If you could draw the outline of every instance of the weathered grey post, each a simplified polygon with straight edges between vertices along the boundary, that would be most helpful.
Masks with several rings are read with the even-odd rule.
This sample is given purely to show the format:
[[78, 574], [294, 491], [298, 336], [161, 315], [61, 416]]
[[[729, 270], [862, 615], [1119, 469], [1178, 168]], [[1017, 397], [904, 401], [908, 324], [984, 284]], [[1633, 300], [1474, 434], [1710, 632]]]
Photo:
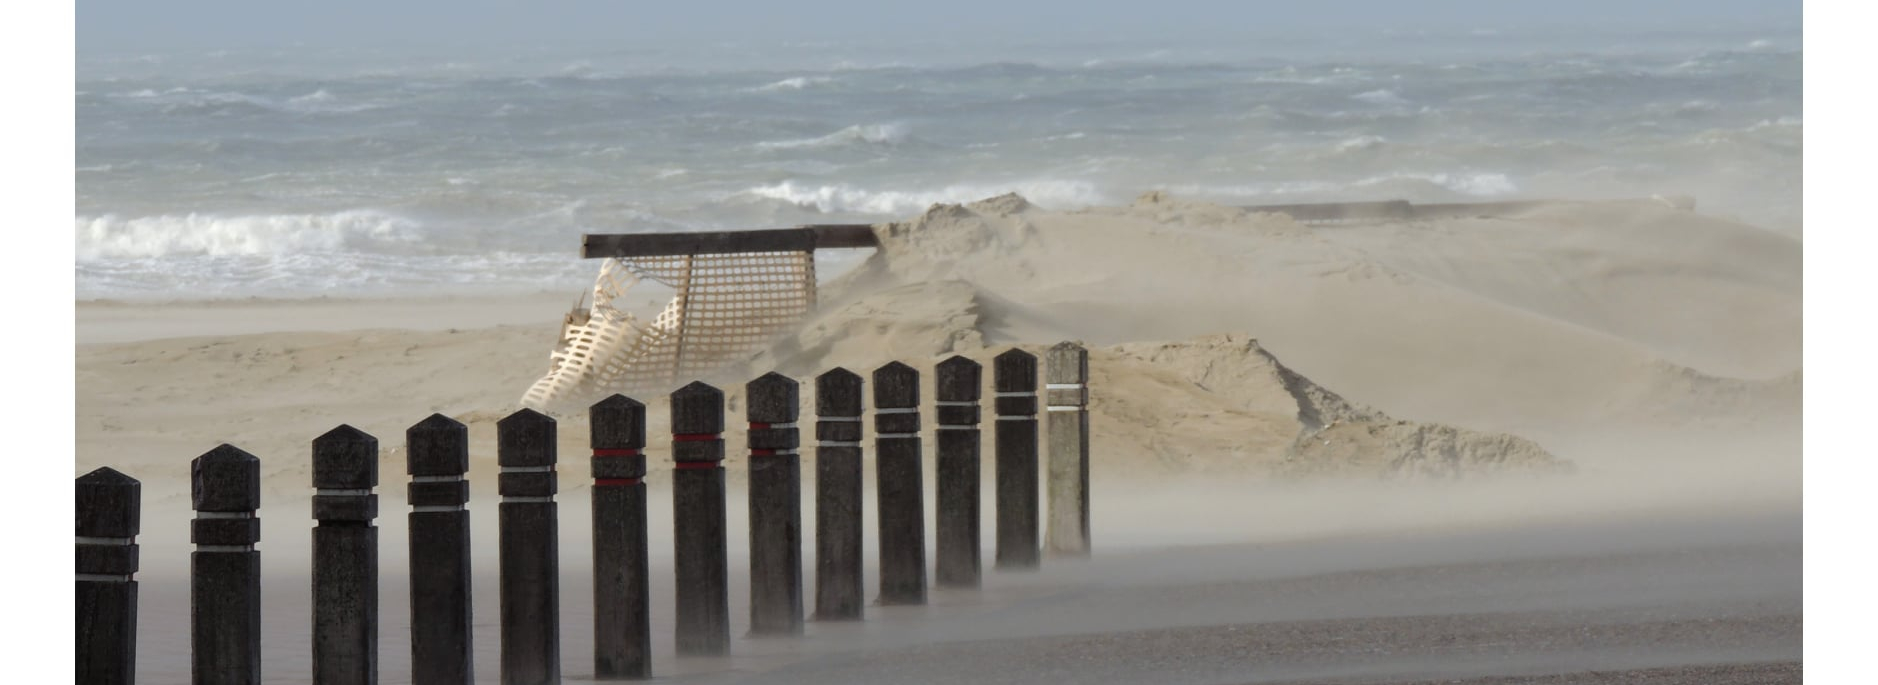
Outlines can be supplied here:
[[995, 566], [1000, 569], [1033, 569], [1039, 566], [1040, 549], [1037, 402], [1037, 372], [1035, 355], [1015, 348], [994, 357], [994, 409], [997, 415], [995, 425], [996, 549]]
[[724, 396], [720, 390], [702, 382], [694, 382], [670, 394], [674, 465], [673, 484], [676, 595], [676, 645], [679, 655], [723, 656], [729, 653], [725, 476], [721, 463], [723, 457]]
[[962, 356], [954, 356], [936, 365], [936, 444], [937, 504], [935, 581], [939, 586], [977, 588], [981, 580], [980, 539], [980, 408], [981, 364]]
[[191, 541], [196, 547], [191, 556], [192, 681], [198, 685], [258, 685], [261, 681], [260, 642], [260, 553], [253, 548], [260, 538], [260, 523], [255, 513], [260, 504], [259, 463], [256, 457], [225, 443], [192, 461], [192, 505], [196, 515], [191, 527]]
[[590, 407], [593, 488], [592, 493], [593, 534], [595, 674], [598, 679], [643, 679], [651, 677], [646, 485], [642, 482], [646, 465], [642, 450], [645, 444], [646, 413], [643, 403], [616, 394]]
[[554, 498], [557, 488], [555, 467], [557, 460], [556, 421], [531, 409], [521, 409], [498, 422], [499, 506], [500, 665], [502, 685], [557, 685], [561, 682], [558, 643], [558, 511]]
[[322, 685], [370, 685], [377, 682], [378, 650], [378, 531], [374, 524], [377, 515], [378, 445], [376, 438], [348, 425], [342, 425], [312, 441], [313, 479], [312, 517], [318, 522], [312, 532], [313, 681]]
[[1054, 557], [1087, 557], [1090, 551], [1089, 528], [1089, 458], [1087, 398], [1088, 367], [1086, 350], [1078, 344], [1064, 341], [1048, 349], [1045, 375], [1049, 449], [1049, 523], [1045, 544]]
[[818, 377], [816, 391], [817, 414], [816, 491], [816, 620], [860, 620], [863, 615], [863, 469], [861, 447], [863, 402], [861, 377], [839, 366]]
[[140, 481], [105, 466], [77, 478], [75, 499], [76, 521], [76, 682], [80, 685], [129, 685], [134, 682], [138, 584], [134, 577], [139, 568], [139, 547], [135, 541], [140, 527]]
[[470, 533], [470, 518], [465, 506], [469, 498], [467, 429], [463, 424], [438, 413], [407, 429], [407, 470], [412, 476], [407, 496], [412, 508], [409, 518], [409, 562], [411, 614], [412, 682], [416, 685], [470, 685], [473, 681]]
[[880, 594], [877, 602], [883, 605], [925, 604], [926, 598], [926, 576], [922, 450], [919, 435], [919, 380], [917, 370], [898, 362], [892, 362], [875, 370], [873, 394], [875, 409], [877, 498], [880, 568]]
[[749, 422], [748, 443], [750, 449], [748, 499], [749, 516], [751, 633], [758, 635], [794, 634], [803, 632], [803, 610], [801, 572], [800, 459], [798, 452], [799, 382], [773, 371], [746, 384], [746, 415]]

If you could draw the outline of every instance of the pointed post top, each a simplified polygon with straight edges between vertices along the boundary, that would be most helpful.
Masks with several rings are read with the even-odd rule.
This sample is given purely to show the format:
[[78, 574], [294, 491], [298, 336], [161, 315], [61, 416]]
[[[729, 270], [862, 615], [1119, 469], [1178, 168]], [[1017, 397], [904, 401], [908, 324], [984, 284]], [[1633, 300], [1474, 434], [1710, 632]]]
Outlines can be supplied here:
[[137, 536], [140, 525], [140, 502], [141, 486], [139, 481], [109, 467], [101, 467], [75, 479], [76, 535], [82, 537], [102, 537], [125, 538]]
[[676, 434], [722, 434], [724, 422], [724, 396], [721, 390], [697, 380], [670, 394], [672, 431]]
[[441, 414], [434, 414], [407, 429], [407, 471], [410, 475], [437, 476], [463, 475], [468, 469], [468, 450], [467, 427], [462, 423]]
[[378, 484], [378, 443], [376, 438], [349, 425], [343, 424], [317, 438], [312, 442], [313, 470], [313, 487], [317, 489], [370, 489]]
[[140, 485], [139, 481], [110, 467], [100, 467], [75, 479], [77, 483], [82, 485], [121, 486]]
[[775, 372], [770, 372], [746, 384], [746, 417], [750, 423], [793, 423], [798, 418], [800, 385], [795, 379]]
[[863, 413], [863, 397], [862, 393], [863, 379], [858, 375], [842, 367], [837, 367], [817, 376], [816, 399], [817, 414], [821, 416], [858, 417]]
[[936, 399], [940, 401], [970, 401], [979, 399], [981, 394], [982, 366], [977, 362], [961, 355], [956, 355], [940, 362], [936, 367], [935, 380]]
[[229, 444], [223, 444], [192, 460], [192, 509], [204, 512], [252, 512], [260, 506], [259, 460], [254, 456]]
[[503, 466], [553, 466], [557, 461], [556, 422], [553, 418], [531, 409], [523, 408], [497, 421], [498, 439], [498, 465]]
[[873, 374], [874, 387], [873, 392], [874, 404], [876, 408], [898, 408], [917, 407], [919, 403], [919, 372], [912, 367], [898, 361], [894, 361], [880, 367]]
[[1021, 349], [1014, 348], [996, 356], [993, 361], [994, 389], [999, 392], [1035, 392], [1037, 384], [1037, 360], [1035, 356]]
[[1086, 349], [1078, 343], [1066, 341], [1053, 346], [1046, 352], [1046, 382], [1054, 384], [1086, 383], [1088, 379], [1088, 357]]
[[595, 404], [590, 409], [590, 435], [591, 447], [595, 449], [644, 449], [646, 439], [646, 409], [643, 403], [620, 394], [615, 394]]

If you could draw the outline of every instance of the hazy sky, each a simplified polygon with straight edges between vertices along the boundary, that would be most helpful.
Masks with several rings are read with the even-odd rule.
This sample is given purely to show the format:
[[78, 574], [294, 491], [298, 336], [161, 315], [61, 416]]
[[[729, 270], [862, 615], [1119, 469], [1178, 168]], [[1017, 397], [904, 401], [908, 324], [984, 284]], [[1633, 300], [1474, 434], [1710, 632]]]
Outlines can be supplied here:
[[1457, 30], [1592, 27], [1797, 30], [1801, 16], [1801, 0], [1317, 0], [1274, 2], [1063, 0], [931, 0], [915, 3], [851, 0], [775, 2], [769, 0], [636, 2], [624, 0], [330, 0], [294, 3], [247, 0], [80, 0], [75, 8], [78, 51], [183, 47], [226, 48], [303, 43], [308, 45], [515, 43], [612, 40], [649, 42], [876, 39], [984, 36], [1011, 36], [1037, 39], [1210, 38], [1347, 28], [1353, 31], [1453, 29]]

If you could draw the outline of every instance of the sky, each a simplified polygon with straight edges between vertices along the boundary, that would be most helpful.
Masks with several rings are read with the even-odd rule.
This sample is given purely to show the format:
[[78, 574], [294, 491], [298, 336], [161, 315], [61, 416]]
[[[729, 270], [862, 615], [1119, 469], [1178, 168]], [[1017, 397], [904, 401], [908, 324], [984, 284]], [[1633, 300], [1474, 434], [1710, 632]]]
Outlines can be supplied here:
[[1574, 0], [1569, 2], [1518, 0], [1360, 0], [1267, 1], [1137, 0], [938, 0], [916, 3], [846, 0], [780, 3], [769, 0], [662, 2], [582, 0], [329, 0], [305, 3], [257, 2], [253, 0], [79, 0], [75, 13], [77, 52], [194, 48], [214, 49], [287, 45], [340, 46], [453, 45], [612, 41], [666, 44], [721, 41], [906, 40], [968, 36], [980, 38], [1098, 40], [1132, 37], [1214, 39], [1298, 32], [1488, 30], [1510, 31], [1583, 28], [1655, 30], [1712, 30], [1799, 29], [1800, 0]]

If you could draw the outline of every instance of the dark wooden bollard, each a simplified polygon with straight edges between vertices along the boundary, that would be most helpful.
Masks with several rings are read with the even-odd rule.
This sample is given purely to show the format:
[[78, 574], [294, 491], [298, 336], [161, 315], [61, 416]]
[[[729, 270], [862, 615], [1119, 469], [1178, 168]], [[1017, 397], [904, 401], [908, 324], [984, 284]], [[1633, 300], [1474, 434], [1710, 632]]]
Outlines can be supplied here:
[[196, 548], [191, 557], [192, 674], [195, 685], [258, 685], [261, 681], [260, 642], [260, 553], [254, 549], [261, 533], [256, 511], [260, 505], [259, 459], [226, 443], [192, 461], [192, 502], [196, 515], [192, 522], [191, 539]]
[[816, 620], [860, 620], [863, 615], [863, 470], [861, 445], [863, 402], [861, 377], [839, 366], [818, 377], [816, 389], [817, 422], [816, 483]]
[[75, 480], [76, 540], [76, 682], [80, 685], [129, 685], [134, 682], [138, 584], [134, 577], [139, 567], [140, 482], [107, 466], [88, 473]]
[[980, 538], [980, 407], [981, 365], [963, 356], [953, 356], [936, 367], [936, 486], [937, 506], [935, 583], [946, 587], [977, 588], [981, 581]]
[[377, 682], [378, 648], [378, 531], [374, 524], [377, 515], [378, 445], [376, 438], [348, 425], [342, 425], [312, 441], [313, 481], [312, 517], [318, 522], [312, 532], [313, 681], [322, 685], [369, 685]]
[[469, 496], [467, 431], [465, 425], [438, 413], [407, 429], [407, 470], [412, 477], [409, 486], [409, 564], [411, 613], [412, 680], [415, 685], [470, 685], [473, 681], [470, 522], [466, 506]]
[[555, 466], [557, 461], [556, 421], [531, 409], [521, 409], [498, 422], [499, 506], [499, 570], [501, 674], [502, 685], [555, 685], [561, 682], [558, 643], [558, 514], [554, 496], [557, 491]]
[[720, 389], [695, 381], [670, 395], [674, 466], [673, 479], [676, 594], [676, 645], [679, 655], [723, 656], [729, 651], [725, 477], [721, 464], [723, 457], [724, 397]]
[[592, 495], [593, 534], [595, 674], [598, 679], [643, 679], [651, 677], [647, 518], [644, 447], [646, 416], [644, 404], [616, 394], [590, 407], [593, 488]]
[[995, 567], [1009, 570], [1038, 568], [1040, 559], [1037, 400], [1037, 368], [1035, 356], [1020, 349], [1011, 349], [993, 359], [994, 409], [997, 415], [994, 432], [996, 507]]
[[803, 612], [801, 570], [800, 470], [798, 418], [799, 408], [799, 383], [792, 378], [771, 372], [746, 384], [746, 415], [749, 422], [748, 443], [750, 449], [748, 494], [751, 598], [751, 633], [758, 635], [794, 634], [803, 632]]
[[1090, 552], [1089, 525], [1089, 459], [1087, 397], [1088, 366], [1086, 349], [1074, 343], [1062, 342], [1047, 351], [1045, 374], [1048, 418], [1047, 427], [1049, 439], [1049, 523], [1045, 544], [1054, 557], [1087, 557]]
[[919, 435], [919, 384], [918, 371], [902, 363], [892, 362], [876, 370], [873, 376], [875, 410], [877, 497], [880, 567], [880, 594], [877, 602], [883, 605], [918, 605], [926, 602], [926, 578], [922, 451]]

